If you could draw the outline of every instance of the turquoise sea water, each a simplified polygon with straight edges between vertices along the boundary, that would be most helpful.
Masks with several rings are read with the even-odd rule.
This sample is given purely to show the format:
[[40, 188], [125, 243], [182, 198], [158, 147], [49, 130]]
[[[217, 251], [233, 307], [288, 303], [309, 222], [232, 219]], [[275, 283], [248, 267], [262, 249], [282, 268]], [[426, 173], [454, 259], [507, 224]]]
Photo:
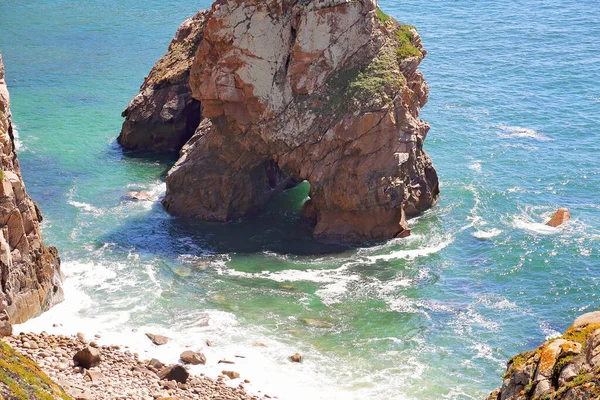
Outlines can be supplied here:
[[[19, 157], [27, 188], [44, 213], [44, 241], [59, 248], [67, 276], [65, 302], [22, 328], [69, 332], [102, 333], [102, 341], [123, 343], [138, 351], [174, 362], [185, 344], [202, 349], [207, 338], [215, 345], [205, 349], [209, 364], [196, 370], [215, 376], [220, 370], [216, 360], [243, 354], [234, 367], [252, 382], [250, 390], [261, 390], [284, 399], [478, 399], [500, 384], [506, 359], [566, 329], [575, 316], [600, 306], [600, 52], [600, 3], [568, 1], [380, 1], [380, 7], [399, 20], [418, 27], [429, 54], [421, 66], [432, 92], [421, 116], [433, 125], [425, 145], [440, 175], [442, 196], [438, 205], [414, 221], [411, 238], [357, 248], [326, 246], [314, 242], [296, 214], [308, 192], [302, 185], [278, 197], [260, 218], [222, 225], [173, 219], [156, 203], [132, 203], [121, 198], [128, 191], [145, 189], [162, 194], [164, 174], [175, 159], [150, 155], [133, 157], [123, 153], [115, 143], [122, 121], [120, 114], [156, 60], [163, 54], [179, 23], [209, 1], [4, 1], [0, 3], [0, 45], [12, 98], [13, 118], [20, 135]], [[542, 225], [557, 207], [568, 207], [574, 217], [568, 226], [555, 230]], [[164, 348], [152, 348], [143, 336], [144, 331], [164, 333], [174, 339]], [[305, 317], [328, 321], [332, 328], [314, 328], [303, 323]], [[286, 358], [298, 350], [306, 357], [302, 365], [290, 364]]]

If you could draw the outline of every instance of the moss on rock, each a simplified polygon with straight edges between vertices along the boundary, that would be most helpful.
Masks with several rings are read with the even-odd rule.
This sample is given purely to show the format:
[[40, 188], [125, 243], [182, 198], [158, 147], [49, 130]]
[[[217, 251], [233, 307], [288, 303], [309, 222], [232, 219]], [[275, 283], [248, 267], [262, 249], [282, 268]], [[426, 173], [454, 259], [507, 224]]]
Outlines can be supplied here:
[[2, 341], [0, 341], [0, 398], [8, 400], [53, 400], [58, 399], [69, 400], [71, 399], [60, 386], [51, 381], [49, 377], [43, 372], [35, 362], [13, 350], [11, 347]]

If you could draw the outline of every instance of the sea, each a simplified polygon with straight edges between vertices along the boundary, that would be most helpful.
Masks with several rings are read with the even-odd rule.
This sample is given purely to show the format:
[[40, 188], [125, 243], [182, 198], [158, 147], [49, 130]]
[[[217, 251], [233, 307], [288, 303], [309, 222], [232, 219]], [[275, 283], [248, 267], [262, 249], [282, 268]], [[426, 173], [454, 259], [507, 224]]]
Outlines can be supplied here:
[[[1, 0], [0, 5], [0, 46], [11, 96], [18, 154], [27, 190], [42, 208], [44, 243], [59, 247], [64, 275], [65, 302], [14, 330], [70, 334], [100, 335], [99, 344], [118, 344], [145, 357], [175, 363], [183, 349], [202, 350], [209, 360], [192, 371], [215, 377], [224, 369], [219, 359], [236, 361], [225, 368], [239, 371], [249, 392], [287, 399], [481, 399], [501, 383], [507, 359], [565, 331], [576, 316], [599, 308], [600, 304], [600, 1], [547, 0], [491, 1], [465, 0], [444, 1], [380, 0], [379, 6], [402, 23], [416, 26], [429, 53], [420, 66], [432, 91], [420, 117], [432, 124], [424, 147], [433, 160], [442, 184], [440, 203], [411, 221], [411, 237], [355, 247], [326, 245], [314, 241], [298, 213], [309, 192], [306, 182], [276, 197], [261, 215], [221, 225], [176, 218], [166, 214], [159, 201], [131, 201], [123, 197], [128, 191], [149, 191], [158, 198], [164, 194], [166, 172], [176, 159], [171, 155], [125, 153], [115, 141], [123, 121], [121, 114], [151, 68], [165, 52], [180, 22], [211, 3], [207, 0], [119, 0]], [[544, 225], [558, 207], [568, 207], [573, 217], [567, 225], [555, 229]], [[170, 343], [157, 348], [143, 335], [148, 332], [166, 335]], [[304, 362], [293, 363], [287, 358], [298, 351]]]

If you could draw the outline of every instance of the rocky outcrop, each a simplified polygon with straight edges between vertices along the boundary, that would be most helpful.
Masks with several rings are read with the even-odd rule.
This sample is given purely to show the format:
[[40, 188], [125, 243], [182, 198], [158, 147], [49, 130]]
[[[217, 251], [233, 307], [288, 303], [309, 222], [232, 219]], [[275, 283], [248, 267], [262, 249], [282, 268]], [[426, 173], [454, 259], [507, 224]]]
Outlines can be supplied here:
[[168, 52], [158, 61], [144, 81], [137, 96], [132, 100], [122, 114], [126, 119], [123, 124], [121, 132], [117, 140], [124, 147], [131, 150], [180, 150], [183, 145], [193, 134], [200, 121], [200, 103], [192, 98], [189, 86], [189, 70], [198, 45], [202, 39], [206, 19], [207, 11], [201, 11], [182, 23], [169, 47]]
[[167, 192], [162, 204], [171, 214], [208, 220], [225, 221], [258, 212], [275, 193], [306, 179], [310, 184], [309, 199], [303, 207], [303, 215], [314, 222], [314, 236], [323, 241], [354, 242], [385, 239], [408, 234], [405, 216], [413, 216], [434, 205], [439, 193], [437, 174], [422, 146], [430, 126], [419, 118], [419, 110], [428, 100], [428, 88], [418, 67], [425, 54], [417, 31], [412, 27], [400, 24], [377, 8], [375, 0], [336, 0], [314, 1], [288, 0], [230, 0], [215, 2], [207, 14], [200, 43], [191, 64], [189, 83], [193, 98], [201, 102], [203, 119], [192, 137], [181, 150], [180, 158], [167, 176]]
[[580, 316], [566, 332], [563, 336], [549, 340], [533, 351], [529, 351], [518, 355], [509, 360], [503, 380], [502, 387], [495, 390], [488, 396], [487, 400], [514, 400], [553, 399], [557, 400], [596, 399], [600, 398], [600, 310]]
[[41, 214], [36, 203], [26, 194], [15, 149], [8, 90], [6, 86], [1, 55], [0, 58], [0, 160], [1, 164], [0, 181], [0, 317], [0, 335], [11, 334], [13, 323], [21, 323], [32, 317], [36, 316], [62, 299], [60, 261], [56, 248], [44, 246], [40, 230]]
[[566, 208], [559, 208], [553, 215], [551, 219], [545, 224], [552, 227], [558, 227], [562, 225], [567, 223], [570, 219], [570, 213], [568, 209]]

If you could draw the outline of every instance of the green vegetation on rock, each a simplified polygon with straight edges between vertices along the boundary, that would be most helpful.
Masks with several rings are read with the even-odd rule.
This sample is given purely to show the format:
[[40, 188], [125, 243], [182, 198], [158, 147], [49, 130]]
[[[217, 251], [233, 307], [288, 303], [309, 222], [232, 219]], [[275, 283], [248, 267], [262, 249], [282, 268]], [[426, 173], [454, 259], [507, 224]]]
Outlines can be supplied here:
[[395, 33], [395, 35], [397, 42], [397, 57], [400, 59], [409, 57], [414, 56], [422, 58], [422, 54], [418, 48], [414, 46], [412, 42], [414, 33], [413, 30], [415, 29], [413, 26], [400, 24]]
[[376, 15], [379, 21], [383, 24], [385, 24], [392, 19], [389, 15], [385, 14], [380, 8], [377, 8], [376, 11]]
[[71, 398], [42, 371], [35, 362], [15, 351], [5, 343], [0, 340], [0, 399], [30, 400], [52, 400], [56, 399], [71, 400]]

